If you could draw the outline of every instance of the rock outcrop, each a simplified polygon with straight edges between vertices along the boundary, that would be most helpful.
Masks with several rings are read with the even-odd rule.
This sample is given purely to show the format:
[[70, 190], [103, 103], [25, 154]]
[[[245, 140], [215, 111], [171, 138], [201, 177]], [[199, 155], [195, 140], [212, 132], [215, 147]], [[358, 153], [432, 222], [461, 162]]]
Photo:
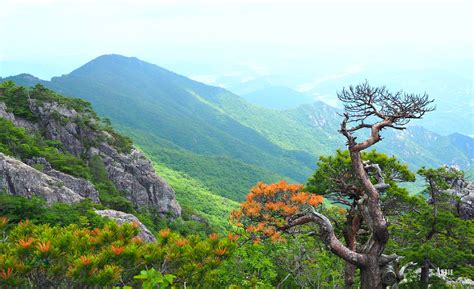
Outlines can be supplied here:
[[0, 153], [0, 191], [4, 190], [13, 195], [19, 195], [27, 197], [38, 196], [46, 200], [48, 204], [56, 202], [73, 203], [81, 201], [83, 197], [65, 185], [63, 181], [57, 178], [50, 176], [31, 167], [20, 161]]
[[[37, 119], [34, 123], [17, 117], [8, 111], [4, 103], [0, 103], [0, 116], [10, 120], [16, 125], [25, 128], [29, 131], [35, 130], [40, 132], [48, 139], [60, 141], [65, 149], [72, 154], [87, 161], [91, 161], [95, 156], [99, 156], [103, 163], [109, 178], [120, 191], [124, 192], [127, 198], [138, 208], [148, 208], [154, 210], [163, 216], [181, 216], [181, 208], [176, 200], [174, 191], [163, 179], [156, 174], [150, 161], [140, 152], [134, 148], [127, 150], [120, 150], [114, 143], [116, 137], [107, 131], [98, 129], [99, 121], [94, 112], [88, 109], [78, 111], [69, 105], [56, 102], [34, 99], [29, 99], [30, 109]], [[68, 186], [79, 195], [90, 198], [94, 201], [98, 201], [97, 192], [86, 183], [70, 176], [54, 170], [48, 169], [43, 172], [54, 178], [62, 180], [65, 186]]]
[[155, 209], [160, 213], [165, 214], [180, 215], [181, 209], [175, 198], [175, 193], [165, 181], [155, 173], [151, 163], [142, 153], [133, 148], [129, 154], [118, 153], [113, 147], [103, 143], [98, 148], [90, 151], [91, 154], [98, 154], [102, 159], [107, 170], [108, 175], [120, 191], [133, 192], [127, 196], [133, 203], [140, 207], [151, 207]]
[[180, 216], [181, 209], [175, 198], [175, 193], [165, 181], [156, 174], [149, 160], [140, 152], [133, 148], [128, 152], [120, 152], [110, 143], [113, 138], [108, 132], [93, 129], [96, 118], [79, 113], [73, 109], [54, 103], [44, 103], [40, 105], [33, 105], [33, 112], [40, 118], [40, 125], [44, 131], [47, 138], [61, 141], [69, 152], [77, 156], [86, 156], [90, 159], [96, 155], [100, 156], [104, 164], [110, 180], [116, 185], [117, 189], [126, 193], [128, 199], [132, 201], [138, 208], [152, 208], [162, 215]]
[[461, 190], [459, 195], [460, 199], [460, 201], [458, 207], [458, 212], [461, 218], [464, 219], [470, 219], [474, 218], [474, 183], [472, 182], [468, 182], [468, 184]]
[[[474, 183], [462, 178], [454, 180], [450, 185], [452, 187], [446, 191], [454, 197], [456, 197], [452, 204], [456, 207], [459, 217], [463, 219], [470, 219], [474, 218]], [[453, 167], [449, 167], [450, 170], [458, 170]]]
[[40, 165], [42, 168], [42, 172], [56, 179], [60, 180], [63, 184], [74, 192], [85, 198], [89, 198], [95, 203], [100, 203], [99, 195], [93, 184], [88, 181], [84, 179], [78, 178], [53, 169], [50, 164], [46, 159], [40, 157], [25, 161], [27, 165]]
[[13, 122], [15, 126], [21, 127], [26, 129], [29, 132], [34, 132], [38, 130], [38, 124], [29, 121], [19, 117], [16, 117], [13, 113], [9, 112], [8, 113], [7, 107], [4, 102], [0, 102], [0, 118], [4, 118]]
[[133, 223], [138, 224], [140, 231], [138, 235], [143, 241], [148, 242], [155, 242], [156, 240], [155, 236], [149, 231], [147, 227], [140, 222], [136, 216], [122, 212], [113, 210], [96, 210], [96, 213], [101, 216], [109, 218], [113, 220], [119, 224], [129, 223]]

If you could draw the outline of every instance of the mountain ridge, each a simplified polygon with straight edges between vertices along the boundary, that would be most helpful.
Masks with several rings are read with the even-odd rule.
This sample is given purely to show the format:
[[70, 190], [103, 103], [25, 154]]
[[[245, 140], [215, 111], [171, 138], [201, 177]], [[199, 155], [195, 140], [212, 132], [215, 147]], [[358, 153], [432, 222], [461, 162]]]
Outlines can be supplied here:
[[[220, 190], [233, 180], [230, 176], [210, 185], [214, 192], [228, 197], [235, 193], [234, 200], [240, 200], [252, 184], [259, 180], [272, 181], [281, 178], [303, 182], [311, 174], [318, 156], [333, 153], [335, 149], [344, 147], [343, 138], [338, 135], [339, 121], [338, 110], [322, 103], [306, 104], [290, 110], [276, 111], [257, 107], [249, 103], [243, 98], [223, 88], [205, 85], [155, 65], [133, 58], [116, 55], [105, 55], [94, 59], [70, 73], [41, 83], [65, 94], [84, 98], [92, 103], [101, 115], [109, 117], [120, 131], [132, 136], [147, 154], [158, 156], [156, 160], [199, 179], [212, 179], [212, 174], [204, 175], [199, 168], [208, 157], [223, 156], [243, 163], [239, 170], [264, 176], [239, 181], [233, 193], [230, 189]], [[466, 140], [461, 138], [460, 143], [443, 136], [431, 137], [431, 143], [420, 142], [413, 136], [418, 135], [422, 138], [433, 136], [432, 132], [420, 131], [410, 126], [406, 132], [387, 133], [387, 138], [392, 139], [379, 146], [381, 151], [392, 155], [396, 155], [416, 168], [422, 165], [435, 166], [443, 164], [460, 164], [464, 168], [472, 166], [472, 159], [463, 147]], [[35, 80], [32, 76], [24, 75], [10, 78], [30, 86]], [[454, 154], [441, 154], [437, 146], [445, 148], [455, 147]], [[194, 167], [183, 165], [193, 158], [200, 159]], [[223, 167], [231, 163], [223, 158], [215, 165]], [[256, 166], [257, 172], [246, 165]], [[406, 145], [396, 140], [407, 141]]]

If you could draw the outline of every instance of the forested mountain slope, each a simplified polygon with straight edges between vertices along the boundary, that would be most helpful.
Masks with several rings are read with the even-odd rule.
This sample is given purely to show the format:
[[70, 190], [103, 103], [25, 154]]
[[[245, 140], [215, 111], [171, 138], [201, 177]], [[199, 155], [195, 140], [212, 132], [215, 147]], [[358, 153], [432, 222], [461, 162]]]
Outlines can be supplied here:
[[[333, 153], [335, 149], [344, 147], [343, 139], [337, 132], [341, 118], [338, 110], [321, 102], [301, 106], [293, 110], [279, 111], [262, 108], [249, 103], [244, 99], [224, 89], [205, 85], [146, 62], [117, 55], [104, 55], [93, 60], [69, 74], [54, 78], [50, 81], [43, 81], [26, 74], [8, 78], [24, 85], [32, 85], [39, 82], [64, 94], [82, 98], [91, 102], [100, 115], [110, 118], [118, 129], [134, 139], [153, 160], [198, 180], [213, 192], [240, 201], [248, 188], [258, 181], [271, 182], [281, 178], [304, 182], [313, 170], [317, 157]], [[415, 168], [422, 166], [436, 166], [444, 164], [456, 164], [467, 170], [472, 166], [472, 160], [466, 147], [472, 139], [468, 137], [445, 137], [419, 127], [410, 127], [407, 131], [384, 133], [386, 141], [377, 147], [379, 151], [395, 155]]]

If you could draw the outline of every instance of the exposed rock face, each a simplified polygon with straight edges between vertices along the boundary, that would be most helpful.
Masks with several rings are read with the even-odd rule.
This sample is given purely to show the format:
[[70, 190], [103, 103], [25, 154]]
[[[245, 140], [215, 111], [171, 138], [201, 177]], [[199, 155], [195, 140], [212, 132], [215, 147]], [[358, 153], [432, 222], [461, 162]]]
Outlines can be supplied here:
[[[446, 191], [459, 199], [453, 204], [455, 205], [459, 215], [463, 219], [470, 219], [474, 218], [474, 183], [468, 181], [464, 179], [456, 179], [451, 185], [451, 189]], [[450, 169], [456, 169], [451, 167]]]
[[[38, 117], [38, 124], [22, 120], [7, 111], [4, 103], [0, 103], [0, 116], [9, 119], [17, 125], [25, 128], [30, 131], [35, 128], [40, 130], [46, 138], [60, 141], [66, 150], [78, 157], [85, 157], [91, 160], [96, 154], [102, 159], [109, 178], [119, 190], [124, 192], [128, 198], [139, 208], [150, 208], [155, 210], [163, 216], [181, 216], [181, 208], [176, 200], [174, 192], [168, 184], [156, 174], [150, 161], [145, 158], [142, 153], [134, 149], [126, 153], [120, 152], [110, 143], [113, 138], [108, 132], [93, 128], [97, 125], [97, 119], [89, 112], [79, 112], [64, 105], [54, 102], [48, 102], [31, 99], [30, 108], [34, 115]], [[91, 189], [87, 183], [78, 181], [78, 179], [48, 168], [45, 173], [56, 178], [61, 179], [64, 183], [83, 197], [88, 197], [98, 202], [97, 192]]]
[[460, 203], [458, 207], [459, 213], [462, 219], [470, 219], [474, 218], [474, 183], [470, 182], [469, 182], [462, 192], [462, 194], [460, 197]]
[[67, 187], [63, 181], [57, 178], [49, 176], [31, 167], [20, 161], [0, 153], [0, 190], [4, 190], [13, 195], [21, 195], [27, 197], [38, 196], [46, 200], [48, 204], [56, 202], [73, 203], [81, 201], [83, 197], [76, 193], [71, 188]]
[[6, 103], [0, 102], [0, 117], [12, 121], [16, 126], [25, 128], [28, 132], [33, 132], [38, 130], [38, 126], [37, 124], [21, 118], [17, 117], [12, 113], [7, 111], [7, 108], [5, 104]]
[[74, 177], [56, 170], [50, 170], [44, 172], [48, 175], [54, 177], [62, 181], [66, 187], [70, 188], [73, 191], [83, 197], [91, 199], [94, 203], [100, 203], [99, 197], [98, 193], [93, 185], [89, 181], [79, 178]]
[[0, 102], [0, 117], [4, 118], [11, 121], [14, 121], [15, 117], [14, 117], [13, 113], [11, 113], [7, 112], [7, 108], [5, 104], [6, 103]]
[[53, 169], [47, 160], [43, 158], [36, 158], [31, 160], [26, 161], [27, 165], [39, 164], [43, 167], [42, 172], [63, 182], [64, 186], [68, 187], [74, 192], [85, 198], [89, 198], [96, 203], [100, 203], [99, 195], [93, 184], [86, 180], [69, 175]]
[[174, 215], [180, 215], [181, 209], [176, 200], [174, 191], [171, 188], [162, 178], [156, 175], [150, 161], [144, 157], [142, 153], [134, 149], [128, 154], [124, 154], [118, 153], [115, 149], [108, 145], [102, 143], [97, 150], [90, 151], [93, 155], [95, 153], [100, 156], [104, 162], [109, 177], [116, 185], [118, 189], [127, 192], [133, 192], [133, 194], [129, 194], [129, 198], [132, 202], [140, 207], [148, 206], [152, 207], [162, 214], [166, 214], [170, 213]]
[[97, 214], [103, 217], [107, 217], [113, 220], [119, 224], [130, 223], [135, 223], [139, 225], [140, 232], [138, 235], [143, 241], [148, 242], [154, 242], [157, 240], [156, 239], [152, 233], [148, 230], [148, 228], [139, 221], [138, 218], [131, 214], [128, 214], [123, 212], [112, 210], [96, 210]]

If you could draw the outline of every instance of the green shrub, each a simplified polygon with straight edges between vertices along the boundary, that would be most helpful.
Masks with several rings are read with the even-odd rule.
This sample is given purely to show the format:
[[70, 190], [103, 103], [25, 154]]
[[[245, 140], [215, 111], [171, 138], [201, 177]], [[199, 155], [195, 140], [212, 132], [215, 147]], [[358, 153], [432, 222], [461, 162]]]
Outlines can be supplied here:
[[46, 204], [44, 200], [37, 197], [29, 198], [9, 195], [5, 193], [0, 193], [0, 211], [3, 216], [7, 216], [13, 224], [18, 223], [23, 220], [28, 220], [33, 223], [38, 224], [49, 224], [53, 226], [58, 225], [62, 226], [72, 224], [95, 227], [102, 227], [105, 223], [103, 218], [97, 215], [94, 211], [94, 207], [97, 204], [93, 204], [90, 200], [86, 199], [79, 203], [71, 204], [56, 203], [49, 207]]
[[[236, 241], [214, 235], [204, 238], [193, 236], [184, 237], [167, 229], [160, 231], [155, 243], [145, 243], [137, 236], [139, 228], [136, 224], [118, 225], [112, 222], [107, 224], [102, 228], [85, 228], [75, 225], [53, 227], [47, 224], [37, 225], [30, 222], [22, 222], [5, 231], [5, 227], [0, 227], [0, 231], [6, 232], [7, 238], [0, 245], [0, 287], [8, 286], [43, 288], [51, 287], [60, 288], [131, 286], [135, 288], [150, 283], [160, 283], [164, 287], [172, 282], [179, 286], [186, 285], [192, 287], [213, 287], [212, 278], [207, 278], [232, 252], [236, 247]], [[2, 218], [2, 224], [7, 218]]]

